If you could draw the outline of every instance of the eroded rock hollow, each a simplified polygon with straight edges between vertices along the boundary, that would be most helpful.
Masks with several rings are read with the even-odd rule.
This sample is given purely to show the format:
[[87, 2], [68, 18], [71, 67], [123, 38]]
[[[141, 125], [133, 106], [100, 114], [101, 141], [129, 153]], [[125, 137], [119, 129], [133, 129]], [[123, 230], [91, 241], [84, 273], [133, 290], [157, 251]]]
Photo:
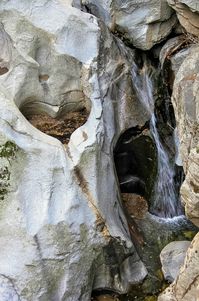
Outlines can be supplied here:
[[[6, 0], [0, 2], [0, 227], [0, 301], [29, 301], [154, 300], [195, 301], [198, 295], [199, 279], [198, 239], [197, 230], [199, 215], [199, 185], [197, 176], [199, 168], [198, 129], [199, 47], [198, 20], [199, 11], [196, 1], [147, 1], [41, 0]], [[173, 263], [176, 259], [177, 245], [182, 247], [184, 253], [177, 265], [177, 269], [169, 274], [170, 268], [165, 262]], [[172, 256], [168, 256], [168, 249], [172, 241]], [[165, 291], [168, 282], [174, 282]], [[175, 245], [175, 240], [184, 242]], [[180, 269], [186, 255], [184, 266]]]

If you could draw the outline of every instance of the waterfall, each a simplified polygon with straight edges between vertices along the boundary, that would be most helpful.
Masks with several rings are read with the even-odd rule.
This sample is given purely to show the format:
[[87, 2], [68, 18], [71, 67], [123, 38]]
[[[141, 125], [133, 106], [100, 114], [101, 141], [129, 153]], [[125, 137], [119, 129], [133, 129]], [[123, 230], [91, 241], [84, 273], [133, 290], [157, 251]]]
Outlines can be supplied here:
[[161, 217], [169, 218], [183, 214], [181, 206], [179, 204], [178, 196], [176, 192], [174, 179], [174, 175], [175, 175], [173, 166], [170, 164], [168, 155], [161, 142], [156, 125], [156, 119], [154, 111], [155, 103], [154, 105], [153, 90], [153, 86], [146, 66], [144, 66], [140, 72], [135, 64], [131, 69], [133, 84], [137, 95], [139, 99], [145, 108], [150, 117], [150, 132], [154, 139], [156, 146], [158, 159], [157, 160], [158, 167], [157, 168], [157, 177], [154, 189], [153, 200], [153, 205], [151, 209], [151, 212]]

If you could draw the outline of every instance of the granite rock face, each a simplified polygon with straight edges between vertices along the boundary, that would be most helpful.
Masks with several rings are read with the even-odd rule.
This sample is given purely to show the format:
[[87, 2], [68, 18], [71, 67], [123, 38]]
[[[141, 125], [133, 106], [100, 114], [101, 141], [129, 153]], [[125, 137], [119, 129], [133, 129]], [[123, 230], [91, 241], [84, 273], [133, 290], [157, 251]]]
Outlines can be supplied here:
[[[1, 205], [0, 216], [0, 299], [18, 301], [39, 301], [54, 300], [59, 301], [90, 300], [92, 289], [104, 287], [123, 293], [128, 291], [130, 285], [138, 283], [144, 279], [147, 272], [134, 247], [120, 201], [112, 154], [112, 145], [124, 130], [138, 124], [142, 125], [149, 119], [142, 104], [136, 98], [130, 76], [130, 62], [135, 58], [132, 51], [128, 56], [125, 49], [104, 27], [100, 27], [96, 18], [71, 7], [71, 1], [37, 1], [4, 1], [0, 3], [0, 14], [1, 18], [0, 33], [1, 56], [0, 65], [0, 158], [0, 201]], [[67, 146], [62, 145], [60, 141], [41, 132], [29, 123], [28, 117], [34, 114], [46, 114], [56, 119], [83, 108], [89, 112], [88, 121], [73, 133]], [[112, 258], [107, 259], [106, 253], [109, 249], [109, 244], [115, 251], [114, 263], [117, 267], [113, 275], [111, 266]]]
[[176, 17], [173, 11], [169, 6], [166, 0], [159, 1], [155, 0], [150, 1], [148, 0], [132, 0], [134, 1], [126, 0], [103, 1], [93, 0], [83, 0], [82, 3], [88, 10], [105, 22], [112, 32], [119, 32], [123, 39], [127, 40], [136, 47], [144, 50], [148, 50], [168, 36], [172, 29], [176, 23]]
[[167, 0], [169, 5], [176, 11], [178, 19], [181, 25], [185, 28], [187, 32], [199, 37], [199, 5], [198, 1], [180, 0]]
[[[163, 69], [167, 67], [167, 72], [173, 80], [171, 85], [172, 93], [172, 102], [174, 107], [180, 146], [180, 151], [183, 166], [186, 177], [181, 188], [181, 193], [182, 201], [184, 204], [186, 213], [189, 219], [198, 226], [199, 210], [198, 181], [197, 174], [199, 170], [198, 144], [199, 134], [199, 106], [198, 108], [199, 101], [198, 96], [199, 80], [198, 76], [199, 66], [198, 45], [193, 45], [180, 50], [179, 46], [184, 45], [184, 37], [179, 37], [169, 40], [163, 47], [160, 54], [160, 59]], [[169, 67], [163, 66], [169, 63]]]
[[[198, 75], [199, 67], [199, 57], [198, 53], [199, 49], [197, 45], [195, 45], [186, 50], [189, 52], [183, 57], [181, 55], [181, 65], [176, 68], [175, 78], [173, 88], [172, 100], [174, 107], [177, 124], [177, 128], [180, 141], [180, 151], [185, 174], [185, 180], [181, 188], [181, 197], [184, 204], [186, 214], [191, 221], [199, 227], [199, 184], [198, 180], [199, 166], [199, 153], [198, 149], [199, 129], [199, 101], [198, 97], [199, 81]], [[168, 287], [158, 299], [160, 301], [193, 301], [198, 300], [199, 292], [199, 259], [198, 255], [199, 245], [199, 235], [197, 234], [191, 244], [187, 252], [184, 264], [179, 273], [176, 279], [169, 288]], [[171, 60], [171, 62], [175, 63], [177, 54], [175, 54]]]
[[177, 127], [180, 140], [180, 149], [182, 157], [184, 170], [186, 175], [185, 180], [181, 188], [181, 192], [182, 200], [185, 205], [185, 210], [189, 219], [198, 226], [199, 224], [199, 199], [198, 195], [199, 191], [199, 185], [197, 176], [199, 169], [199, 153], [198, 149], [199, 129], [199, 94], [198, 96], [199, 80], [198, 74], [199, 64], [198, 46], [194, 46], [191, 53], [189, 55], [183, 62], [178, 71], [175, 79], [172, 100], [174, 107], [177, 123]]
[[180, 0], [180, 2], [186, 5], [194, 12], [199, 12], [199, 6], [197, 1], [193, 0]]

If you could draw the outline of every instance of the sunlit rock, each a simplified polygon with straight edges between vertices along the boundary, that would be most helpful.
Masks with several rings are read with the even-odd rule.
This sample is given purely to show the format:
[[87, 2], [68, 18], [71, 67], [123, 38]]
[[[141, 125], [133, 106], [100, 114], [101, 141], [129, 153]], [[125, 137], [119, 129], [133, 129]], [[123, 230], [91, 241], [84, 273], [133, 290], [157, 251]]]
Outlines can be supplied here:
[[178, 19], [181, 24], [186, 30], [187, 32], [199, 37], [199, 5], [198, 1], [182, 0], [167, 0], [169, 5], [176, 11]]
[[198, 106], [199, 102], [197, 93], [199, 85], [198, 72], [199, 57], [198, 52], [198, 47], [194, 46], [190, 55], [183, 62], [175, 78], [172, 100], [174, 105], [175, 114], [177, 122], [177, 127], [180, 140], [180, 149], [182, 157], [184, 170], [186, 175], [186, 177], [181, 189], [182, 200], [185, 205], [186, 215], [197, 225], [199, 225], [198, 219], [199, 217], [199, 205], [198, 189], [199, 185], [197, 176], [199, 168], [198, 138], [199, 132], [198, 133], [199, 120], [199, 110]]
[[[198, 181], [199, 163], [199, 157], [198, 144], [199, 130], [198, 126], [199, 122], [199, 105], [198, 92], [199, 84], [198, 73], [199, 63], [198, 46], [196, 45], [191, 48], [190, 53], [182, 63], [176, 75], [173, 91], [172, 100], [174, 107], [180, 143], [180, 149], [185, 175], [185, 180], [181, 188], [181, 194], [182, 200], [185, 205], [185, 212], [189, 219], [198, 226], [199, 224], [199, 185]], [[187, 252], [184, 264], [180, 271], [177, 278], [171, 286], [168, 287], [158, 299], [160, 301], [186, 301], [195, 300], [199, 294], [199, 283], [198, 279], [199, 271], [198, 264], [199, 260], [198, 256], [199, 242], [199, 235], [197, 234], [192, 242], [190, 247]]]
[[92, 13], [104, 21], [113, 32], [119, 33], [123, 39], [128, 41], [138, 48], [145, 50], [152, 48], [157, 43], [163, 40], [169, 34], [176, 23], [176, 17], [166, 0], [159, 1], [153, 0], [138, 0], [128, 1], [116, 0], [112, 1], [84, 0], [81, 2]]
[[199, 294], [199, 282], [198, 278], [199, 272], [199, 268], [198, 264], [199, 260], [199, 234], [197, 234], [195, 238], [194, 238], [188, 251], [186, 255], [184, 265], [181, 269], [179, 274], [175, 282], [171, 285], [162, 293], [158, 299], [158, 301], [188, 301], [197, 300], [197, 298]]
[[[126, 293], [132, 285], [140, 283], [147, 276], [147, 271], [132, 243], [126, 218], [120, 204], [120, 197], [114, 167], [112, 151], [112, 142], [117, 139], [123, 131], [130, 127], [147, 122], [147, 115], [143, 118], [144, 108], [135, 95], [131, 78], [129, 74], [130, 64], [134, 59], [134, 52], [127, 55], [124, 46], [112, 37], [106, 29], [100, 27], [96, 18], [71, 7], [69, 1], [4, 1], [0, 3], [1, 29], [0, 39], [2, 47], [1, 54], [0, 99], [1, 106], [0, 115], [0, 154], [1, 158], [0, 197], [1, 206], [0, 215], [0, 273], [4, 278], [0, 279], [0, 300], [12, 293], [16, 301], [17, 296], [23, 300], [44, 300], [69, 301], [76, 300], [89, 301], [92, 289], [104, 287]], [[59, 129], [53, 125], [60, 126], [59, 120], [85, 109], [88, 114], [76, 130], [74, 126], [65, 146], [55, 137]], [[115, 250], [115, 255], [108, 262], [106, 255], [110, 249]], [[112, 259], [118, 268], [112, 273]], [[50, 129], [45, 125], [46, 119], [50, 124]], [[6, 285], [4, 277], [12, 282]]]

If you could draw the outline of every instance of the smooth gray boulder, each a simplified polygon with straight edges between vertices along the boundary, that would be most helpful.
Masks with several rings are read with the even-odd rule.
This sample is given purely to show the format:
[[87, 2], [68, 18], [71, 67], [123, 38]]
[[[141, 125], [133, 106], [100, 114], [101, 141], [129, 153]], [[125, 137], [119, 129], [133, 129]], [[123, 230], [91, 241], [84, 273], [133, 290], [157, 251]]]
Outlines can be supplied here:
[[158, 301], [182, 301], [194, 301], [198, 299], [199, 294], [199, 264], [198, 266], [199, 258], [199, 232], [194, 238], [190, 246], [187, 251], [184, 263], [179, 272], [177, 277], [173, 283], [158, 297]]
[[160, 258], [162, 266], [162, 270], [164, 275], [165, 280], [166, 280], [170, 283], [174, 281], [179, 273], [179, 271], [184, 262], [185, 257], [188, 249], [190, 245], [190, 241], [177, 241], [169, 243], [160, 253]]
[[191, 45], [187, 45], [186, 37], [183, 35], [179, 35], [179, 36], [169, 39], [164, 45], [161, 49], [159, 56], [160, 64], [161, 62], [161, 66], [164, 70], [164, 64], [170, 61], [170, 66], [169, 66], [174, 73], [174, 75], [176, 75], [181, 65], [184, 60], [188, 55], [190, 52]]

